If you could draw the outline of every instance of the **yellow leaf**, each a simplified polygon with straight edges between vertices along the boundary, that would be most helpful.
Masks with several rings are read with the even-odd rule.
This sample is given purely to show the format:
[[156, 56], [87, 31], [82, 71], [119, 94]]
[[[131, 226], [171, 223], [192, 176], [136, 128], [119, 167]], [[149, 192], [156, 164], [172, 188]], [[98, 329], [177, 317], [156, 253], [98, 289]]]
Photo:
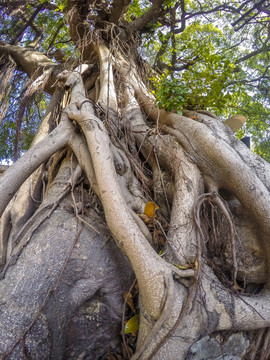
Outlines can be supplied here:
[[136, 332], [139, 328], [139, 315], [137, 314], [130, 318], [126, 324], [124, 329], [124, 333], [127, 334]]
[[183, 266], [176, 264], [172, 264], [175, 266], [180, 269], [186, 270], [187, 269], [191, 267], [189, 266], [191, 265], [187, 264]]
[[154, 202], [150, 201], [146, 203], [144, 211], [144, 214], [151, 218], [153, 218], [155, 214], [155, 211], [159, 208]]
[[194, 267], [197, 272], [199, 268], [199, 264], [197, 259], [195, 259]]

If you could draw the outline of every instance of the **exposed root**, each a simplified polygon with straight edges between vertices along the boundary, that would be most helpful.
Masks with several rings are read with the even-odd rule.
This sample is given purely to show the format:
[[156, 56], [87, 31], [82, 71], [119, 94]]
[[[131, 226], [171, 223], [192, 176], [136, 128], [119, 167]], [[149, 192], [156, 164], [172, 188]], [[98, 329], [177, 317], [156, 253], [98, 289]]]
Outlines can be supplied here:
[[97, 233], [100, 234], [100, 232], [92, 225], [87, 221], [83, 219], [84, 218], [78, 214], [82, 211], [84, 205], [83, 200], [80, 202], [80, 207], [79, 209], [79, 204], [76, 202], [74, 194], [74, 189], [75, 185], [77, 185], [79, 177], [82, 175], [82, 170], [79, 164], [77, 166], [75, 169], [74, 173], [73, 174], [72, 161], [71, 159], [71, 176], [70, 180], [71, 184], [71, 193], [73, 204], [75, 211], [75, 215], [81, 223], [82, 223], [88, 227], [89, 227]]
[[[172, 277], [169, 275], [168, 277], [164, 277], [165, 287], [165, 291], [164, 296], [165, 300], [161, 315], [157, 321], [155, 323], [152, 329], [144, 340], [141, 346], [137, 349], [135, 354], [132, 356], [131, 360], [136, 360], [140, 359], [141, 356], [146, 350], [149, 346], [151, 342], [156, 340], [156, 337], [164, 324], [169, 317], [170, 313], [172, 309], [174, 298], [174, 285]], [[156, 344], [155, 349], [154, 347], [153, 352], [155, 352], [156, 348], [159, 344]], [[152, 358], [152, 354], [147, 357], [148, 359]]]
[[[202, 255], [207, 259], [205, 260], [210, 260], [210, 263], [215, 262], [215, 255], [222, 259], [221, 265], [217, 264], [216, 265], [222, 273], [226, 260], [223, 253], [227, 247], [227, 244], [223, 245], [223, 241], [226, 240], [230, 242], [230, 248], [232, 259], [232, 264], [231, 279], [234, 287], [237, 291], [239, 287], [237, 284], [237, 273], [238, 267], [236, 257], [236, 245], [235, 240], [236, 232], [231, 213], [225, 201], [215, 192], [211, 193], [202, 194], [198, 199], [194, 207], [194, 218], [199, 232], [197, 246], [197, 257], [199, 265], [199, 275], [202, 264]], [[226, 238], [223, 240], [223, 235], [221, 234], [224, 220], [228, 226], [229, 230], [228, 234], [225, 234]], [[202, 223], [201, 218], [202, 214], [204, 217], [204, 222]], [[206, 208], [206, 204], [210, 209], [210, 215], [209, 212], [209, 208]], [[224, 273], [225, 278], [228, 277]], [[205, 250], [207, 246], [208, 251]], [[218, 226], [219, 223], [221, 227]]]
[[32, 147], [32, 148], [10, 167], [0, 179], [0, 216], [2, 214], [10, 200], [11, 200], [13, 196], [26, 179], [44, 162], [57, 151], [67, 145], [69, 138], [73, 134], [74, 128], [67, 118], [64, 120], [64, 113], [63, 116], [63, 120], [57, 128], [47, 137]]
[[265, 328], [267, 329], [261, 329], [253, 333], [254, 337], [250, 347], [250, 351], [247, 354], [244, 359], [247, 360], [262, 360], [269, 359], [270, 357], [270, 328]]
[[[76, 217], [78, 221], [99, 233], [87, 220], [83, 186], [89, 187], [88, 182], [82, 183], [82, 170], [86, 175], [92, 191], [98, 196], [103, 208], [107, 224], [118, 245], [128, 257], [136, 274], [140, 288], [142, 334], [138, 338], [138, 349], [131, 359], [152, 359], [168, 338], [172, 338], [176, 329], [181, 327], [180, 321], [189, 316], [186, 309], [201, 311], [203, 306], [191, 302], [195, 298], [200, 285], [205, 286], [203, 269], [208, 262], [223, 282], [233, 286], [234, 290], [239, 290], [237, 283], [237, 263], [236, 232], [232, 216], [226, 202], [210, 187], [208, 193], [198, 196], [202, 191], [202, 177], [199, 170], [212, 169], [212, 164], [219, 161], [198, 151], [193, 136], [200, 128], [196, 127], [185, 134], [185, 127], [189, 126], [187, 119], [180, 117], [165, 120], [166, 114], [162, 116], [136, 68], [135, 61], [127, 62], [119, 52], [123, 52], [117, 31], [112, 27], [109, 34], [119, 46], [114, 49], [108, 49], [100, 39], [96, 39], [95, 52], [99, 57], [100, 69], [100, 78], [94, 80], [100, 82], [95, 94], [100, 105], [95, 105], [86, 96], [85, 88], [79, 75], [74, 73], [68, 76], [66, 85], [70, 97], [63, 107], [70, 101], [63, 114], [64, 118], [68, 115], [74, 121], [74, 125], [62, 142], [62, 146], [69, 146], [76, 156], [79, 164], [75, 169], [71, 163], [71, 179], [63, 184], [62, 193], [50, 197], [49, 188], [55, 180], [55, 174], [58, 170], [58, 159], [52, 164], [51, 175], [43, 181], [48, 190], [39, 209], [20, 231], [15, 239], [15, 249], [3, 272], [3, 277], [8, 267], [15, 263], [20, 253], [30, 240], [33, 233], [56, 208], [61, 200], [70, 192]], [[193, 269], [181, 270], [163, 260], [154, 250], [156, 239], [160, 233], [164, 243], [168, 239], [162, 216], [153, 219], [151, 233], [136, 212], [142, 209], [147, 198], [159, 199], [164, 202], [163, 206], [166, 219], [173, 218], [173, 231], [177, 233], [178, 239], [171, 237], [175, 250], [182, 259], [186, 256]], [[55, 287], [48, 292], [41, 307], [28, 328], [6, 356], [10, 354], [20, 341], [23, 345], [24, 337], [31, 328], [46, 303], [51, 292], [55, 292], [60, 280], [68, 259], [67, 258]], [[262, 356], [269, 356], [270, 331], [258, 337], [258, 346], [262, 345]], [[195, 218], [197, 229], [197, 261], [192, 261], [193, 251], [188, 252], [187, 240], [196, 249], [193, 223]], [[164, 169], [169, 174], [168, 181], [178, 187], [171, 197], [167, 195], [168, 186], [163, 176]], [[148, 173], [153, 175], [154, 194], [144, 191], [149, 185]], [[194, 208], [194, 220], [192, 217], [192, 207], [195, 197], [197, 199]], [[156, 120], [154, 125], [149, 123], [148, 115]], [[145, 162], [151, 171], [147, 172], [142, 169]], [[124, 94], [123, 103], [119, 99], [119, 94], [122, 90]], [[198, 326], [205, 325], [202, 314]], [[190, 172], [181, 171], [184, 166], [189, 168]], [[87, 47], [87, 44], [80, 43], [79, 48]], [[127, 345], [123, 339], [126, 352], [129, 353]], [[193, 287], [195, 274], [198, 281]], [[195, 161], [183, 163], [189, 158]], [[161, 134], [164, 129], [169, 135]], [[222, 172], [216, 176], [222, 178]], [[184, 244], [183, 251], [178, 250]], [[225, 314], [229, 320], [231, 314]], [[57, 129], [63, 125], [62, 120]], [[218, 305], [223, 304], [214, 299]], [[209, 143], [214, 142], [214, 136]], [[172, 140], [173, 136], [179, 141]], [[205, 164], [200, 168], [199, 163]], [[172, 203], [174, 208], [171, 214]]]

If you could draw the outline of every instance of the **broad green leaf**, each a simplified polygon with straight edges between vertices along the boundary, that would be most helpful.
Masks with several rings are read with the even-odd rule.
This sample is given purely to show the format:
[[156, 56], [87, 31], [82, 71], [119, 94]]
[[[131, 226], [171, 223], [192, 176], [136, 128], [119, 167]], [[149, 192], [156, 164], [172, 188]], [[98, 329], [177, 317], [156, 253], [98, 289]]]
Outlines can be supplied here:
[[124, 333], [127, 334], [136, 332], [139, 328], [139, 315], [137, 314], [130, 318], [126, 324], [124, 329]]

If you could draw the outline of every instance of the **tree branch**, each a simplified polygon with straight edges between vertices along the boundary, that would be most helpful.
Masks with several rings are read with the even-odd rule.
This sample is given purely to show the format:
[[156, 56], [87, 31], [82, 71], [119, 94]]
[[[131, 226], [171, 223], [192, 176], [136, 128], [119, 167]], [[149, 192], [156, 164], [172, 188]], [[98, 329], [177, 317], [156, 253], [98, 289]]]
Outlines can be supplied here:
[[26, 1], [22, 0], [20, 1], [12, 1], [4, 2], [0, 2], [0, 6], [2, 7], [6, 7], [16, 5], [20, 5], [31, 4], [35, 3], [36, 6], [37, 2], [34, 2], [30, 0]]
[[59, 149], [63, 148], [67, 144], [74, 129], [72, 125], [67, 118], [67, 115], [63, 115], [60, 124], [52, 133], [35, 145], [9, 168], [0, 179], [0, 216], [1, 216], [7, 205], [16, 192], [26, 179], [44, 162]]
[[[175, 34], [178, 34], [184, 31], [186, 26], [186, 15], [185, 4], [185, 0], [182, 0], [180, 6], [181, 4], [181, 20], [180, 18], [181, 24], [180, 28], [176, 29], [175, 30]], [[176, 19], [175, 22], [176, 23], [177, 23]]]
[[[270, 80], [270, 76], [268, 76], [266, 75], [270, 67], [270, 65], [268, 66], [267, 66], [261, 76], [260, 76], [256, 78], [246, 79], [236, 80], [228, 82], [228, 86], [234, 84], [240, 83], [247, 84], [258, 82], [259, 82], [264, 79], [266, 80]], [[256, 71], [261, 72], [259, 69], [256, 69]], [[252, 85], [254, 86], [258, 86], [257, 83], [256, 85]]]
[[235, 64], [238, 64], [251, 58], [254, 57], [259, 54], [265, 51], [263, 48], [259, 48], [261, 49], [255, 50], [252, 52], [248, 54], [247, 54], [240, 58], [235, 61]]
[[168, 65], [162, 62], [161, 61], [160, 59], [165, 52], [167, 48], [169, 39], [169, 34], [166, 34], [165, 39], [162, 36], [162, 33], [159, 33], [161, 36], [159, 36], [159, 38], [161, 42], [161, 46], [158, 51], [156, 55], [155, 62], [157, 68], [162, 71], [163, 69], [168, 67]]
[[176, 11], [177, 7], [176, 7], [170, 10], [170, 32], [172, 48], [171, 63], [172, 67], [174, 67], [176, 63], [176, 51], [177, 53], [176, 46], [175, 32], [176, 20]]
[[145, 13], [138, 18], [133, 21], [128, 25], [131, 30], [136, 31], [142, 32], [144, 27], [151, 22], [158, 19], [159, 15], [164, 12], [164, 10], [162, 6], [164, 2], [164, 0], [153, 0], [151, 8]]
[[[25, 48], [20, 46], [14, 45], [10, 45], [0, 41], [0, 55], [6, 56], [10, 55], [16, 64], [19, 69], [25, 72], [28, 76], [34, 80], [37, 80], [41, 76], [43, 80], [42, 86], [45, 91], [50, 94], [54, 93], [54, 88], [52, 87], [56, 81], [56, 77], [57, 73], [60, 69], [59, 65], [55, 63], [45, 55], [31, 48]], [[52, 69], [56, 71], [50, 73], [50, 76], [46, 77]]]
[[116, 24], [118, 23], [118, 21], [126, 10], [131, 2], [131, 0], [114, 0], [112, 4], [111, 13], [110, 18], [109, 16], [109, 21]]
[[17, 41], [19, 41], [24, 32], [27, 28], [28, 27], [32, 24], [33, 24], [33, 21], [38, 14], [45, 8], [46, 3], [40, 3], [39, 5], [28, 20], [19, 30], [14, 37], [12, 41], [11, 39], [10, 45], [14, 45]]
[[231, 6], [225, 5], [220, 5], [208, 10], [203, 10], [193, 13], [187, 13], [186, 20], [188, 20], [196, 16], [203, 15], [205, 15], [220, 11], [225, 10], [223, 11], [230, 10], [233, 12], [238, 12], [237, 9]]
[[[250, 9], [241, 16], [233, 23], [232, 22], [232, 26], [234, 26], [240, 22], [246, 17], [254, 10], [265, 2], [266, 2], [266, 0], [262, 0], [259, 2], [254, 4], [251, 9]], [[250, 19], [246, 19], [248, 20], [245, 20], [244, 25], [242, 25], [236, 30], [238, 30], [246, 24]], [[258, 14], [258, 13], [253, 16], [252, 17], [252, 18]], [[247, 4], [249, 2], [248, 0]]]
[[47, 55], [50, 49], [53, 45], [55, 40], [61, 29], [62, 28], [64, 27], [64, 22], [61, 22], [58, 26], [53, 36], [47, 49]]

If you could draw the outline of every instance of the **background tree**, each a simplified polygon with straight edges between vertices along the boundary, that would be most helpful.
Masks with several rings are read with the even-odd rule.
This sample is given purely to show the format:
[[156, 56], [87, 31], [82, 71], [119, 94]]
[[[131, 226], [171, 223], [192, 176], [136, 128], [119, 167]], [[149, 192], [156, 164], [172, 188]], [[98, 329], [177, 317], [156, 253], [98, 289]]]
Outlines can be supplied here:
[[246, 129], [253, 137], [258, 152], [265, 153], [269, 115], [268, 79], [269, 75], [269, 1], [128, 1], [1, 1], [0, 49], [1, 61], [1, 158], [17, 160], [0, 178], [0, 240], [1, 288], [0, 354], [2, 359], [164, 359], [242, 358], [249, 359], [266, 359], [270, 357], [268, 325], [270, 321], [269, 288], [269, 171], [269, 164], [247, 148], [215, 114], [224, 119], [240, 112], [249, 118]]

